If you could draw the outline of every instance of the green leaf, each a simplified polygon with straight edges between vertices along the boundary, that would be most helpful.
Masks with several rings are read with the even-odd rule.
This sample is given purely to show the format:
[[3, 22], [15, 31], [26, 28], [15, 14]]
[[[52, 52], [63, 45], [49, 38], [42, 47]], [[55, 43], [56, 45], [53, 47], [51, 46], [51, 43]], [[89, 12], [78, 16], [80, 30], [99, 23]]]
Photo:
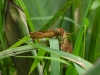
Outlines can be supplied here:
[[78, 73], [78, 75], [82, 75], [87, 72], [86, 71], [86, 70], [81, 67], [75, 63], [73, 63]]
[[[33, 17], [30, 19], [36, 21], [39, 20], [50, 20], [50, 19], [54, 17], [52, 16], [45, 16], [43, 17]], [[77, 26], [78, 27], [80, 27], [80, 25], [70, 18], [68, 17], [64, 17], [63, 21], [64, 20], [71, 22]], [[61, 17], [58, 19], [62, 19], [62, 15]], [[88, 24], [88, 19], [87, 22]]]
[[15, 56], [15, 55], [27, 52], [34, 50], [35, 50], [37, 49], [31, 46], [27, 45], [26, 46], [22, 46], [18, 47], [5, 50], [6, 51], [1, 51], [0, 54], [0, 59], [7, 58], [5, 57]]
[[63, 58], [71, 61], [78, 64], [85, 69], [90, 69], [93, 65], [87, 61], [79, 57], [72, 54], [61, 51], [55, 50], [57, 49], [52, 49], [39, 44], [30, 43], [26, 43], [29, 44], [38, 48], [44, 49], [45, 50], [49, 52], [57, 55]]
[[30, 18], [30, 16], [26, 7], [22, 0], [18, 0], [18, 1], [20, 5], [23, 9], [26, 15], [26, 17], [28, 21], [29, 26], [32, 32], [33, 30], [34, 32], [34, 27], [32, 22]]
[[22, 44], [30, 39], [30, 37], [29, 36], [25, 36], [24, 38], [18, 40], [20, 41], [17, 42], [8, 49], [14, 48], [21, 45]]
[[60, 10], [56, 13], [54, 17], [50, 20], [49, 21], [46, 25], [43, 26], [41, 30], [45, 30], [50, 29], [53, 24], [60, 18], [60, 16], [64, 14], [67, 9], [68, 9], [72, 2], [73, 1], [69, 0]]
[[91, 69], [85, 74], [83, 75], [100, 75], [100, 59], [96, 62], [95, 66]]
[[[34, 61], [31, 67], [29, 74], [30, 75], [32, 72], [37, 66], [42, 58], [40, 59], [36, 59]], [[36, 57], [38, 58], [40, 55], [40, 57], [45, 56], [43, 55], [47, 52], [43, 50], [41, 48], [38, 52], [37, 56]], [[26, 57], [27, 57], [27, 56], [26, 55]], [[33, 55], [33, 57], [34, 57], [34, 56]]]
[[74, 54], [78, 56], [79, 54], [81, 45], [84, 32], [84, 28], [86, 27], [82, 27], [80, 30], [80, 31], [77, 37], [77, 40], [76, 40], [74, 48], [73, 53]]
[[[99, 47], [100, 41], [99, 43], [100, 30], [100, 17], [97, 16], [100, 14], [100, 7], [96, 9], [96, 12], [95, 17], [93, 21], [92, 29], [91, 36], [89, 50], [89, 51], [88, 55], [89, 53], [88, 58], [90, 62], [94, 62], [97, 58], [96, 57], [99, 52], [98, 53], [99, 49]], [[92, 57], [91, 58], [91, 56], [92, 56]]]
[[60, 59], [56, 57], [52, 57], [40, 56], [14, 56], [17, 57], [26, 58], [30, 58], [43, 59], [47, 59], [59, 62], [64, 63], [64, 64], [72, 66], [70, 63], [63, 59]]
[[[51, 61], [51, 68], [50, 75], [60, 75], [60, 62], [55, 61]], [[59, 50], [59, 43], [57, 39], [51, 39], [49, 40], [50, 44], [50, 48], [54, 49]], [[50, 53], [51, 57], [60, 58], [60, 57], [51, 53], [51, 55]]]
[[100, 0], [95, 0], [92, 5], [91, 8], [91, 10], [94, 10], [100, 6]]

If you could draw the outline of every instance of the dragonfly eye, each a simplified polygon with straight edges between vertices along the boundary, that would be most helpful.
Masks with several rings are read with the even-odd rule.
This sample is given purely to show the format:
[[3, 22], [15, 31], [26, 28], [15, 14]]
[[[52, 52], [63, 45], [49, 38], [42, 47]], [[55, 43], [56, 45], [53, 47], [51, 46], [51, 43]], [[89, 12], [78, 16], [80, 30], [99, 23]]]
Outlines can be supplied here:
[[61, 28], [56, 28], [55, 30], [58, 34], [62, 36], [64, 32], [65, 31]]

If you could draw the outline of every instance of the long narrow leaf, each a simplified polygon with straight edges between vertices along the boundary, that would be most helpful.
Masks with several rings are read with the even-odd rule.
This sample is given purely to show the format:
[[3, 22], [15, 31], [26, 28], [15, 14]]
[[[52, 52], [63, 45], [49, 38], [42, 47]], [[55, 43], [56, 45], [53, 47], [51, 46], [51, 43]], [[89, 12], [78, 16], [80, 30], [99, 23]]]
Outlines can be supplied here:
[[36, 48], [31, 47], [33, 46], [25, 45], [27, 46], [23, 46], [15, 48], [10, 49], [0, 52], [0, 59], [7, 58], [5, 57], [15, 56], [15, 55], [27, 52], [34, 50], [36, 50]]
[[38, 48], [44, 49], [45, 50], [49, 52], [57, 55], [69, 60], [78, 64], [84, 68], [84, 69], [88, 69], [92, 67], [93, 67], [93, 65], [87, 61], [79, 57], [72, 54], [61, 51], [55, 50], [57, 49], [52, 49], [39, 44], [29, 43], [27, 43]]
[[41, 30], [46, 30], [50, 28], [51, 28], [51, 27], [60, 17], [60, 16], [64, 14], [67, 9], [68, 9], [72, 2], [72, 0], [70, 0], [61, 8], [51, 20], [44, 26], [43, 27]]
[[[51, 61], [51, 70], [50, 75], [60, 75], [60, 63], [56, 61]], [[57, 39], [51, 39], [49, 40], [50, 44], [50, 48], [54, 49], [59, 50], [59, 43]], [[51, 57], [53, 57], [60, 58], [60, 57], [51, 53]]]

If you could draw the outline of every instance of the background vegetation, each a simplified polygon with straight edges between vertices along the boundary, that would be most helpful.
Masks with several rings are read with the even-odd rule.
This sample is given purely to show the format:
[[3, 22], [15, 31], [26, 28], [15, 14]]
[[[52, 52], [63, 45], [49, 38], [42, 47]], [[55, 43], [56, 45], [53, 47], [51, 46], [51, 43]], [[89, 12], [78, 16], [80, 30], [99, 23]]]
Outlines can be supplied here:
[[[100, 11], [100, 0], [49, 0], [14, 0], [14, 4], [12, 0], [0, 0], [0, 74], [3, 75], [54, 75], [99, 75], [100, 63], [99, 57], [100, 55], [100, 45], [99, 47], [100, 41], [100, 19], [99, 15]], [[43, 40], [39, 40], [43, 43], [41, 44], [36, 40], [32, 40], [29, 35], [29, 32], [38, 31], [44, 31], [50, 29], [54, 29], [57, 28], [62, 28], [67, 32], [72, 33], [72, 35], [68, 35], [68, 40], [69, 40], [71, 45], [72, 45], [73, 52], [72, 54], [64, 52], [60, 50], [59, 49], [59, 45], [60, 41], [56, 38], [48, 38]], [[49, 44], [49, 47], [46, 46]]]

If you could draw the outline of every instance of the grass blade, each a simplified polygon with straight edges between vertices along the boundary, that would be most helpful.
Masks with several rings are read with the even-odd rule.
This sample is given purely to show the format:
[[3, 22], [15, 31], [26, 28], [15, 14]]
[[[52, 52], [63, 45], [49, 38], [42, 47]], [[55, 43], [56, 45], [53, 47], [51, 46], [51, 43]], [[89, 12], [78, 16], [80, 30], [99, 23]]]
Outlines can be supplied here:
[[29, 43], [27, 43], [35, 47], [43, 49], [49, 52], [57, 55], [62, 57], [63, 58], [67, 59], [78, 64], [84, 68], [84, 69], [88, 69], [92, 67], [93, 65], [85, 60], [79, 57], [72, 54], [61, 51], [55, 50], [57, 49], [52, 49], [39, 44]]
[[51, 27], [60, 17], [60, 16], [64, 14], [67, 9], [68, 9], [72, 2], [72, 0], [69, 0], [60, 10], [56, 13], [54, 17], [50, 20], [49, 21], [46, 25], [43, 26], [41, 30], [46, 30], [50, 28], [51, 28]]
[[[60, 62], [55, 61], [51, 61], [51, 70], [50, 75], [60, 75]], [[59, 44], [57, 39], [51, 39], [49, 40], [50, 44], [50, 48], [54, 49], [59, 50]], [[60, 58], [60, 57], [51, 53], [51, 55], [50, 53], [51, 57]]]

